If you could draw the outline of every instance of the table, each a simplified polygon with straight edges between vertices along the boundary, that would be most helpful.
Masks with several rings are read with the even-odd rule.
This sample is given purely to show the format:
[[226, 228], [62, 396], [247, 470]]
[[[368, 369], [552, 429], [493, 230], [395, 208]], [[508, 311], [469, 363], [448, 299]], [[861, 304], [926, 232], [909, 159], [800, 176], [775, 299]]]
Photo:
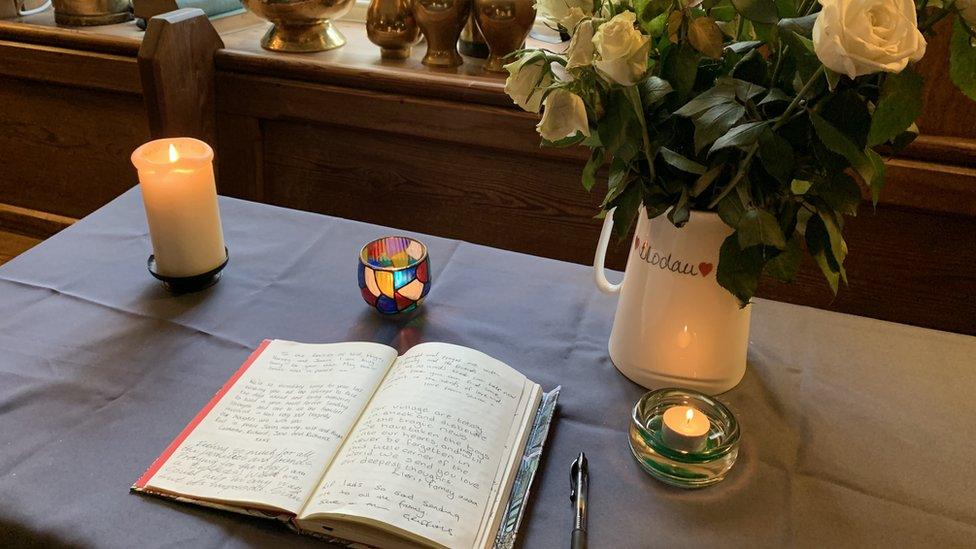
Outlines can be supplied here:
[[597, 293], [586, 267], [427, 236], [435, 281], [422, 315], [410, 320], [383, 319], [363, 305], [355, 281], [356, 255], [361, 244], [392, 229], [230, 199], [220, 201], [231, 260], [220, 283], [206, 292], [178, 297], [167, 294], [145, 271], [150, 246], [138, 190], [131, 191], [0, 269], [0, 545], [123, 547], [191, 546], [196, 547], [323, 546], [320, 542], [295, 536], [281, 525], [130, 493], [127, 488], [264, 337], [313, 342], [365, 340], [390, 344], [402, 351], [421, 341], [445, 341], [477, 348], [507, 362], [547, 388], [562, 384], [561, 405], [522, 533], [523, 547], [567, 547], [571, 520], [568, 467], [578, 450], [586, 451], [591, 463], [590, 542], [596, 547], [976, 545], [976, 483], [972, 421], [976, 414], [976, 338], [938, 332], [766, 301], [754, 305], [748, 373], [741, 385], [722, 397], [740, 419], [743, 431], [740, 461], [723, 484], [696, 492], [669, 488], [644, 475], [628, 452], [626, 431], [629, 409], [643, 391], [615, 371], [605, 351], [615, 300]]

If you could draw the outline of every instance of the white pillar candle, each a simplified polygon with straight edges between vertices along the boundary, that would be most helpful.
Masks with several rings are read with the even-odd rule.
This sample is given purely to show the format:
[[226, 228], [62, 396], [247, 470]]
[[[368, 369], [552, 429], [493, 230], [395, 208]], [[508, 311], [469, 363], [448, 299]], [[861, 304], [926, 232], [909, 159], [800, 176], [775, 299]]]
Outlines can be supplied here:
[[691, 452], [700, 451], [705, 445], [710, 427], [710, 421], [706, 415], [693, 407], [685, 406], [673, 406], [664, 411], [662, 425], [662, 437], [664, 444], [673, 449]]
[[204, 142], [190, 138], [170, 138], [151, 141], [132, 152], [131, 161], [137, 169], [158, 273], [165, 276], [184, 277], [202, 274], [217, 268], [226, 258], [223, 235], [218, 207], [213, 165], [213, 149]]

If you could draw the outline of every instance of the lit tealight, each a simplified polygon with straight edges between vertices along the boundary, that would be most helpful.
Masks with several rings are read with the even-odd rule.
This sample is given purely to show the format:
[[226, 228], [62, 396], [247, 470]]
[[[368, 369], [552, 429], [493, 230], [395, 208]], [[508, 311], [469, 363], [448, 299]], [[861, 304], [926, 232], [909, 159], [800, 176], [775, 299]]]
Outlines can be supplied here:
[[174, 144], [170, 143], [168, 148], [169, 162], [174, 163], [179, 160], [179, 155], [177, 150], [174, 145]]
[[673, 406], [664, 412], [662, 426], [662, 438], [664, 443], [672, 449], [689, 452], [696, 452], [701, 450], [705, 445], [710, 427], [710, 422], [707, 416], [703, 413], [690, 406]]

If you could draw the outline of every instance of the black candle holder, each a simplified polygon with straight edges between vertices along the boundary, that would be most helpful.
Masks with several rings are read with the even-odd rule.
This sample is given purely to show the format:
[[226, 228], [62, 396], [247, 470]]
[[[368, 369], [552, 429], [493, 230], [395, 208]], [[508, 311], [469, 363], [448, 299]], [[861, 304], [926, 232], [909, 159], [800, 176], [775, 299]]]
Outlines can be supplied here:
[[176, 294], [180, 294], [196, 292], [207, 288], [215, 284], [219, 281], [222, 271], [229, 261], [229, 251], [225, 246], [225, 260], [218, 266], [212, 270], [202, 274], [184, 277], [176, 277], [159, 274], [156, 270], [155, 255], [150, 255], [147, 261], [147, 267], [151, 275], [162, 282], [163, 286], [169, 291]]

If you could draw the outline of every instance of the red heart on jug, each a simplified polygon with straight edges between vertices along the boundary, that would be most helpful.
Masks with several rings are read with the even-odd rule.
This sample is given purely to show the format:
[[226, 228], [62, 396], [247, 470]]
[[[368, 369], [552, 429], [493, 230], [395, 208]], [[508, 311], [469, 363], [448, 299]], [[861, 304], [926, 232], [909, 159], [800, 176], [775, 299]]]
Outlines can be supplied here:
[[702, 276], [704, 277], [708, 275], [713, 269], [713, 264], [706, 262], [701, 262], [698, 266]]

